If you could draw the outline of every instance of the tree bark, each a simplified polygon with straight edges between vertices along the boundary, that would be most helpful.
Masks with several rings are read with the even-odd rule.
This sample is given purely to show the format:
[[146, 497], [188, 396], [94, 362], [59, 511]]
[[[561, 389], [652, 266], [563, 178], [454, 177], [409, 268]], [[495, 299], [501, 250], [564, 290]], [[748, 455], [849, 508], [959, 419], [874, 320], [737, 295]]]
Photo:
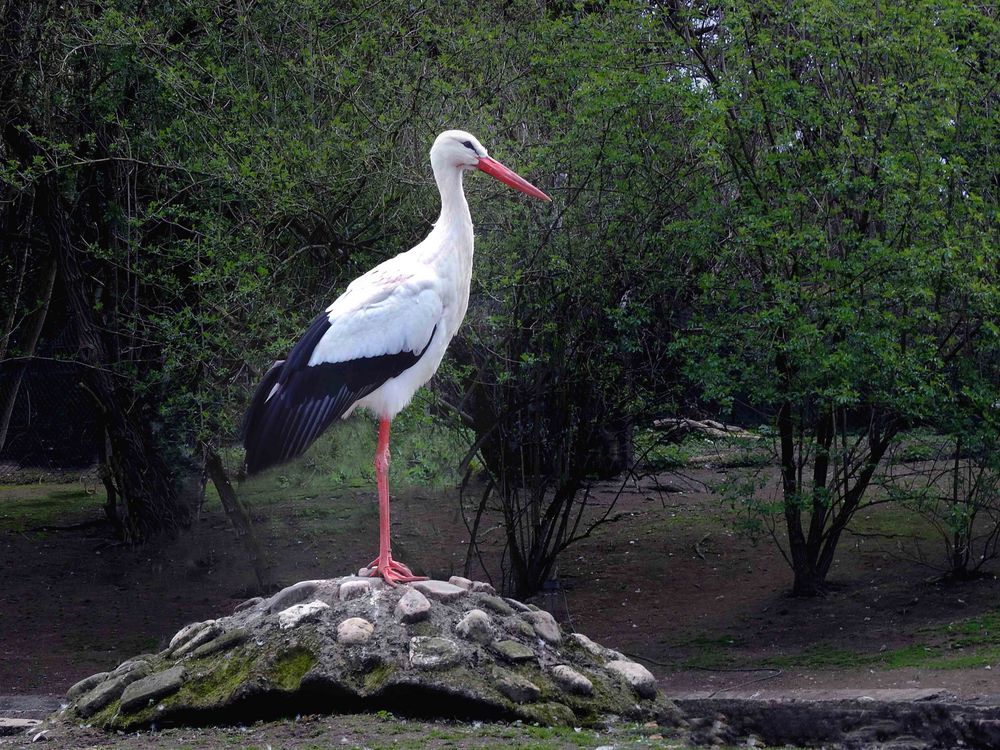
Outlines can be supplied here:
[[0, 451], [2, 451], [6, 441], [12, 415], [24, 376], [30, 364], [30, 359], [35, 355], [50, 305], [57, 274], [57, 265], [54, 260], [50, 264], [41, 296], [41, 304], [34, 314], [35, 317], [29, 337], [25, 344], [23, 354], [25, 361], [18, 366], [5, 402], [0, 413]]

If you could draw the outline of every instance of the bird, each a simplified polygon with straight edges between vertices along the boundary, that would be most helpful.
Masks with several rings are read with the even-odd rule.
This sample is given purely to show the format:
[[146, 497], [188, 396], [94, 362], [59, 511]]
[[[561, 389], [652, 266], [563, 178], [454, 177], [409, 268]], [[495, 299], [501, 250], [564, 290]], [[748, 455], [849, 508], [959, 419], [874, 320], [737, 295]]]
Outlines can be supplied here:
[[380, 577], [390, 586], [425, 579], [391, 556], [388, 473], [390, 460], [389, 443], [391, 421], [435, 373], [467, 312], [471, 284], [474, 238], [473, 225], [463, 186], [464, 173], [478, 170], [537, 200], [550, 201], [551, 197], [493, 158], [478, 139], [464, 130], [447, 130], [438, 135], [430, 150], [430, 160], [441, 203], [440, 215], [425, 239], [411, 249], [381, 263], [354, 280], [324, 311], [318, 314], [285, 358], [274, 363], [264, 374], [253, 395], [243, 423], [246, 474], [250, 476], [300, 455], [334, 422], [363, 408], [378, 418], [378, 437], [374, 464], [379, 502], [379, 554], [367, 567], [367, 576]]

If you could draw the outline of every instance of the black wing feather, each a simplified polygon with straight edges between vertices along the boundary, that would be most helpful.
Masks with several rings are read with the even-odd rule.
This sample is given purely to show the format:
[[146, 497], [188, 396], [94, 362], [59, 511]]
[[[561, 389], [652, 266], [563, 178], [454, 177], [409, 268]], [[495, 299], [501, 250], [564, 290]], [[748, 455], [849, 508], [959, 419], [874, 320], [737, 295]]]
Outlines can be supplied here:
[[287, 359], [276, 363], [268, 370], [254, 394], [244, 422], [244, 439], [247, 474], [253, 474], [301, 455], [332, 422], [343, 415], [353, 404], [414, 365], [426, 351], [437, 330], [433, 331], [428, 343], [420, 352], [402, 352], [335, 363], [308, 366], [311, 354], [331, 325], [324, 312], [316, 318], [288, 355]]

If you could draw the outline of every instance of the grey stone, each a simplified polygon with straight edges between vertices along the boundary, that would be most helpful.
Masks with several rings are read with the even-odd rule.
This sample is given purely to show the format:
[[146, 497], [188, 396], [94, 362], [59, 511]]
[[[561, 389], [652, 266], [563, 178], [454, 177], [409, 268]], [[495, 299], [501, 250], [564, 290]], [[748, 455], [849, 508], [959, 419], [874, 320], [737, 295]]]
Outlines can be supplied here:
[[431, 599], [445, 603], [449, 603], [469, 594], [467, 590], [447, 582], [436, 580], [413, 582], [412, 587], [426, 596]]
[[422, 669], [443, 669], [456, 665], [461, 659], [461, 652], [458, 646], [449, 639], [432, 636], [417, 636], [410, 639], [409, 650], [409, 661], [411, 666]]
[[192, 623], [182, 628], [174, 635], [169, 644], [168, 649], [171, 653], [194, 637], [204, 629], [214, 625], [214, 620]]
[[572, 668], [566, 665], [556, 665], [552, 670], [552, 675], [556, 683], [564, 690], [571, 693], [588, 696], [593, 693], [593, 684], [589, 679]]
[[111, 676], [111, 672], [101, 672], [82, 679], [69, 688], [66, 694], [67, 701], [73, 701], [106, 680]]
[[138, 657], [127, 660], [119, 665], [112, 673], [116, 676], [132, 672], [136, 670], [144, 670], [148, 674], [150, 666], [149, 661], [149, 657]]
[[85, 718], [102, 709], [121, 695], [127, 686], [146, 677], [150, 670], [146, 662], [141, 665], [117, 675], [111, 674], [109, 678], [101, 682], [97, 686], [81, 697], [77, 705], [78, 713]]
[[377, 579], [370, 579], [358, 578], [343, 582], [339, 588], [339, 597], [340, 601], [344, 602], [363, 597], [371, 593], [374, 589], [374, 584]]
[[657, 684], [655, 677], [642, 665], [626, 660], [616, 660], [605, 664], [608, 670], [620, 676], [641, 696], [645, 698], [652, 698], [656, 696]]
[[313, 601], [305, 603], [296, 604], [287, 608], [278, 614], [278, 619], [279, 627], [283, 630], [294, 628], [305, 622], [313, 621], [319, 618], [321, 614], [329, 610], [330, 606], [324, 602], [318, 601]]
[[197, 631], [193, 636], [181, 642], [172, 651], [172, 656], [176, 658], [183, 658], [204, 644], [214, 639], [221, 634], [222, 631], [215, 621], [211, 621], [202, 628]]
[[343, 621], [338, 625], [337, 638], [339, 643], [347, 645], [354, 645], [364, 643], [370, 640], [374, 632], [375, 627], [371, 622], [359, 617], [352, 617]]
[[495, 633], [490, 616], [480, 609], [472, 609], [456, 624], [456, 632], [464, 638], [486, 646], [495, 639]]
[[234, 609], [234, 613], [238, 613], [255, 607], [261, 604], [265, 601], [263, 597], [255, 596], [236, 605]]
[[398, 601], [394, 610], [394, 615], [398, 621], [408, 624], [426, 619], [430, 613], [431, 605], [428, 599], [419, 591], [409, 586]]
[[459, 576], [452, 576], [448, 579], [448, 583], [464, 589], [468, 591], [473, 589], [473, 582], [467, 578]]
[[230, 649], [244, 642], [248, 638], [249, 632], [244, 628], [237, 628], [225, 632], [214, 639], [203, 644], [191, 652], [190, 656], [194, 659], [202, 658], [218, 652]]
[[497, 594], [495, 588], [489, 583], [478, 581], [474, 581], [472, 584], [472, 591], [475, 593], [483, 593], [493, 595]]
[[16, 718], [10, 718], [2, 717], [0, 720], [0, 736], [10, 736], [22, 734], [38, 726], [42, 722], [36, 719]]
[[129, 685], [121, 696], [121, 711], [128, 713], [145, 706], [151, 701], [158, 700], [177, 691], [182, 686], [185, 675], [184, 666], [178, 665], [164, 671], [148, 676]]
[[516, 611], [519, 612], [526, 612], [531, 611], [531, 608], [527, 605], [513, 598], [505, 597], [504, 601]]
[[506, 623], [511, 630], [527, 639], [534, 639], [537, 637], [533, 626], [528, 622], [517, 617], [511, 619]]
[[268, 601], [267, 612], [272, 613], [280, 612], [291, 606], [304, 602], [314, 600], [316, 591], [323, 580], [306, 580], [291, 585], [274, 594]]
[[593, 656], [599, 657], [603, 657], [607, 649], [599, 645], [588, 637], [580, 633], [572, 633], [567, 637], [576, 643]]
[[503, 615], [510, 615], [514, 613], [513, 608], [502, 599], [492, 595], [486, 595], [478, 598], [479, 603], [497, 613]]
[[525, 613], [521, 616], [532, 625], [535, 634], [540, 638], [550, 644], [555, 645], [559, 645], [562, 640], [561, 632], [559, 627], [552, 615], [547, 612], [540, 610]]
[[493, 674], [497, 689], [514, 703], [528, 703], [537, 701], [541, 694], [540, 688], [528, 679], [520, 675], [503, 670], [497, 669]]
[[526, 646], [516, 641], [510, 640], [502, 640], [493, 643], [491, 647], [500, 657], [512, 663], [524, 663], [535, 659], [534, 651]]
[[113, 701], [120, 697], [126, 686], [124, 675], [104, 681], [82, 696], [76, 704], [76, 711], [82, 718], [87, 718], [105, 707]]

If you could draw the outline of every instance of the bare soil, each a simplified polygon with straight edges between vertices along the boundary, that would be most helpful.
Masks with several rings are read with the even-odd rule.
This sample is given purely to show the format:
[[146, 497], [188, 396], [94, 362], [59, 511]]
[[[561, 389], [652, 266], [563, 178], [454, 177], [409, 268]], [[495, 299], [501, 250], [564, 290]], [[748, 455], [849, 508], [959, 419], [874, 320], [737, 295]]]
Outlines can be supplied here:
[[[789, 598], [790, 572], [773, 543], [753, 542], [736, 531], [737, 515], [706, 490], [718, 478], [718, 470], [703, 467], [679, 476], [650, 477], [635, 483], [608, 483], [594, 496], [597, 511], [617, 497], [616, 519], [566, 551], [558, 566], [561, 587], [536, 599], [572, 629], [645, 662], [671, 694], [886, 688], [933, 688], [945, 696], [985, 700], [1000, 693], [1000, 663], [994, 663], [988, 633], [970, 643], [948, 636], [951, 628], [983, 619], [984, 627], [995, 621], [1000, 598], [1000, 583], [993, 574], [965, 583], [946, 582], [934, 570], [910, 561], [897, 540], [852, 535], [844, 539], [827, 596], [809, 599]], [[98, 524], [64, 530], [0, 530], [0, 694], [60, 694], [83, 676], [108, 669], [132, 655], [157, 650], [184, 624], [225, 614], [256, 590], [248, 559], [221, 510], [209, 504], [194, 528], [176, 541], [136, 550], [116, 543], [108, 526]], [[272, 586], [351, 572], [373, 557], [378, 514], [373, 490], [349, 490], [255, 509], [254, 517], [273, 567]], [[393, 505], [394, 554], [413, 566], [439, 577], [463, 573], [468, 541], [457, 493], [417, 489], [396, 492]], [[101, 517], [97, 498], [58, 523], [67, 524]], [[17, 509], [16, 488], [0, 493], [0, 517]], [[894, 654], [935, 654], [928, 667], [917, 658], [894, 669]], [[496, 560], [501, 534], [487, 533], [486, 558]]]

